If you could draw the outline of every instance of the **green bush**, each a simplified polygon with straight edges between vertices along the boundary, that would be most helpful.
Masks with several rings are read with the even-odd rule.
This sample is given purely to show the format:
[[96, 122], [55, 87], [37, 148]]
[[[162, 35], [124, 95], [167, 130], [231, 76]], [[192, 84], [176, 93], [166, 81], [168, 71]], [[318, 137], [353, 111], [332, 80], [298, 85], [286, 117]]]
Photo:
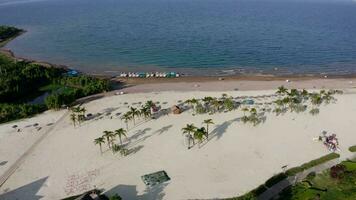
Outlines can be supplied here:
[[326, 162], [340, 157], [340, 155], [336, 153], [331, 153], [329, 154], [324, 156], [317, 159], [313, 160], [298, 167], [291, 168], [285, 172], [287, 176], [292, 176], [297, 174], [298, 173], [315, 166]]
[[14, 27], [4, 26], [0, 26], [0, 42], [3, 41], [4, 41], [13, 37], [17, 35], [23, 31], [20, 29], [18, 29]]
[[114, 194], [116, 195], [111, 196], [110, 199], [111, 200], [122, 200], [122, 199], [118, 194]]
[[352, 152], [356, 152], [356, 145], [354, 146], [349, 147], [349, 151]]

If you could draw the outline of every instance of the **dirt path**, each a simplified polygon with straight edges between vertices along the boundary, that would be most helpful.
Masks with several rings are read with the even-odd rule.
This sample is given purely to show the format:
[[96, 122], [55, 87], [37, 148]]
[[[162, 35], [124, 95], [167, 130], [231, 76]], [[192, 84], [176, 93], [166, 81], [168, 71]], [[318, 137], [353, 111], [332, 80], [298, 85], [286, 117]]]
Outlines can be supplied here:
[[11, 175], [15, 173], [15, 172], [26, 159], [34, 150], [38, 145], [40, 142], [44, 140], [46, 136], [48, 136], [50, 132], [68, 116], [69, 112], [67, 112], [69, 111], [65, 112], [61, 118], [55, 122], [53, 126], [49, 128], [46, 132], [44, 132], [42, 136], [36, 140], [24, 154], [15, 161], [15, 163], [10, 166], [8, 170], [4, 171], [6, 172], [0, 176], [0, 189], [4, 183], [11, 177]]

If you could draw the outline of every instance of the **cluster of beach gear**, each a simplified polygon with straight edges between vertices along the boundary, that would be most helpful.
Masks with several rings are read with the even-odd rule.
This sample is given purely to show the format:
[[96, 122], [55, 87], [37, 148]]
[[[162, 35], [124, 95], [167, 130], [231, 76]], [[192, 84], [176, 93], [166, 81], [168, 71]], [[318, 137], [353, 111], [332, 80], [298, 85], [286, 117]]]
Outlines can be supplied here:
[[153, 73], [143, 72], [129, 72], [127, 73], [120, 73], [119, 77], [123, 77], [138, 78], [149, 78], [153, 77], [162, 78], [173, 78], [180, 77], [180, 74], [175, 72], [157, 72]]

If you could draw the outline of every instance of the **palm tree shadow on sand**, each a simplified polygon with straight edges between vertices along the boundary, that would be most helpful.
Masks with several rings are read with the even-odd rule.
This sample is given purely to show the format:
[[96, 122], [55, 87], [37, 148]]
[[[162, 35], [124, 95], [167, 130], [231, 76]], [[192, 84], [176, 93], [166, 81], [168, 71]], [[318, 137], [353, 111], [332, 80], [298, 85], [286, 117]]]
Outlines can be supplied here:
[[119, 185], [105, 192], [106, 195], [110, 196], [116, 194], [120, 195], [123, 199], [138, 200], [162, 200], [165, 195], [164, 190], [163, 192], [164, 188], [169, 184], [167, 183], [163, 183], [152, 187], [147, 187], [143, 194], [141, 195], [138, 194], [137, 190], [135, 185]]
[[[43, 198], [43, 196], [37, 195], [36, 195], [41, 188], [44, 184], [48, 178], [48, 176], [38, 180], [25, 185], [20, 187], [13, 190], [6, 189], [4, 190], [6, 191], [0, 191], [5, 193], [1, 194], [0, 195], [0, 199], [3, 200], [25, 199], [28, 200], [38, 200]], [[9, 190], [10, 191], [7, 191], [5, 190]]]
[[214, 130], [212, 130], [209, 134], [209, 140], [210, 140], [216, 137], [218, 139], [220, 139], [226, 131], [229, 126], [234, 122], [236, 122], [240, 121], [240, 118], [236, 118], [228, 121], [226, 121], [221, 124], [216, 126]]
[[154, 134], [158, 133], [158, 135], [162, 134], [162, 133], [166, 132], [172, 127], [174, 126], [172, 125], [167, 125], [169, 126], [165, 126], [157, 130], [152, 134]]

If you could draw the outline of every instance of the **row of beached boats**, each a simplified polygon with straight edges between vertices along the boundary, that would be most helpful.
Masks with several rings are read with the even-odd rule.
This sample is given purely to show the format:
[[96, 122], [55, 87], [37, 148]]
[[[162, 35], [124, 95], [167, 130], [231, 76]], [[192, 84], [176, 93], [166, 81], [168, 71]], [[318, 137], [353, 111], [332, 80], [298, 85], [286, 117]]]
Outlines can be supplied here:
[[134, 73], [128, 72], [130, 73], [120, 73], [119, 77], [123, 77], [138, 78], [148, 78], [152, 77], [165, 78], [173, 78], [180, 77], [180, 74], [175, 72], [158, 72], [152, 73], [142, 72]]

